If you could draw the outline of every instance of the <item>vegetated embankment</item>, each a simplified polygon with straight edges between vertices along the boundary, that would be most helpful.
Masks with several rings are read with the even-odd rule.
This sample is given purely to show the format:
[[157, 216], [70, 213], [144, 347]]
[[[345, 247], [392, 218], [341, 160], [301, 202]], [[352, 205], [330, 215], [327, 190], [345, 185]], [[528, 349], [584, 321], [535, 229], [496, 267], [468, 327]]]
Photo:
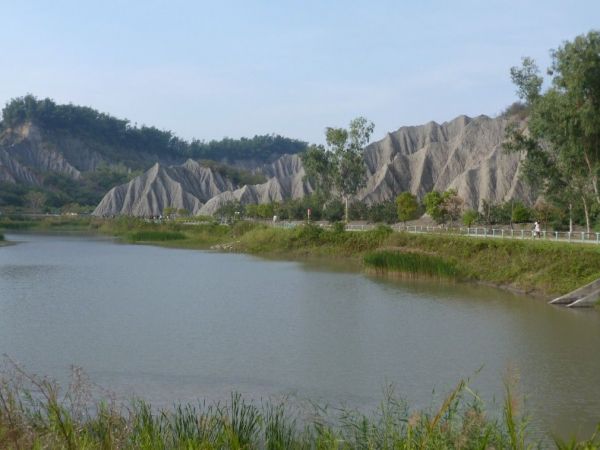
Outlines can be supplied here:
[[374, 273], [398, 276], [421, 277], [485, 283], [547, 297], [565, 293], [600, 277], [600, 248], [590, 245], [520, 240], [483, 239], [449, 235], [417, 234], [394, 232], [388, 227], [382, 226], [371, 231], [348, 232], [339, 227], [329, 230], [310, 224], [287, 229], [240, 221], [230, 226], [207, 222], [190, 225], [174, 222], [163, 224], [151, 224], [133, 219], [121, 219], [105, 223], [101, 230], [138, 242], [152, 243], [182, 248], [215, 249], [294, 258], [312, 256], [347, 258], [362, 261], [367, 270]]
[[464, 236], [394, 232], [389, 227], [381, 226], [371, 231], [357, 232], [344, 231], [341, 225], [326, 229], [310, 224], [288, 228], [273, 227], [253, 222], [239, 221], [231, 225], [223, 225], [203, 217], [156, 223], [129, 217], [102, 219], [86, 217], [48, 217], [41, 219], [2, 219], [0, 229], [21, 230], [77, 230], [97, 232], [117, 236], [128, 242], [153, 244], [180, 248], [224, 250], [293, 258], [316, 256], [335, 258], [346, 258], [362, 262], [367, 271], [381, 275], [430, 278], [485, 283], [547, 297], [564, 294], [600, 277], [600, 247], [581, 244], [524, 240], [471, 238]]

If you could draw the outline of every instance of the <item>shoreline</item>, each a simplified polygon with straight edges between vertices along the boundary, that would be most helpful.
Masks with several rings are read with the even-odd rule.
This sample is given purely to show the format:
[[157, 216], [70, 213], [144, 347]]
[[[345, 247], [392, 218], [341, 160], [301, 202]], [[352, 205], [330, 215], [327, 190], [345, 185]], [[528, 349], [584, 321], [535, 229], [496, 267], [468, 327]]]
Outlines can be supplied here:
[[[109, 220], [88, 217], [78, 219], [39, 221], [30, 226], [0, 228], [4, 232], [62, 232], [112, 236], [125, 243], [149, 245], [183, 249], [242, 253], [269, 258], [296, 260], [311, 258], [352, 261], [352, 265], [366, 272], [375, 269], [381, 274], [392, 277], [423, 278], [437, 278], [434, 266], [443, 266], [447, 272], [441, 278], [493, 287], [521, 295], [547, 300], [571, 291], [600, 277], [600, 248], [557, 242], [485, 239], [451, 235], [397, 232], [384, 225], [369, 231], [343, 231], [327, 230], [311, 224], [288, 229], [271, 227], [258, 223], [240, 221], [230, 226], [211, 222], [203, 222], [193, 225], [172, 222], [157, 224], [127, 217]], [[391, 261], [371, 266], [366, 260], [368, 256], [391, 253]], [[410, 256], [412, 260], [408, 266], [403, 262], [395, 262], [394, 259], [405, 259]], [[7, 245], [8, 241], [0, 241], [0, 245]]]

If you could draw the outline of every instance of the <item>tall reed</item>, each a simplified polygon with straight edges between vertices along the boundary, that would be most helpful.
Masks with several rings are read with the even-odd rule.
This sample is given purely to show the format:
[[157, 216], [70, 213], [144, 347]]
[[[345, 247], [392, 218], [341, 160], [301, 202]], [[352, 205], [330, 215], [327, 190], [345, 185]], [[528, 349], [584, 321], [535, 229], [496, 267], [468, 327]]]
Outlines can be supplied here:
[[186, 239], [186, 235], [184, 233], [177, 231], [146, 230], [138, 231], [132, 232], [126, 235], [126, 239], [130, 242], [155, 242], [181, 240]]
[[[536, 447], [541, 444], [528, 440], [525, 422], [515, 411], [513, 393], [507, 388], [504, 412], [497, 420], [486, 416], [481, 402], [462, 381], [450, 392], [437, 409], [413, 411], [388, 388], [377, 410], [368, 413], [346, 408], [337, 409], [315, 404], [308, 408], [268, 400], [258, 403], [244, 399], [240, 394], [234, 392], [226, 403], [179, 404], [167, 410], [158, 410], [142, 400], [134, 400], [130, 406], [120, 406], [114, 402], [91, 401], [85, 383], [75, 382], [64, 392], [52, 381], [28, 374], [20, 368], [12, 368], [0, 377], [0, 448], [5, 449], [200, 449], [265, 449], [269, 450], [320, 449], [507, 449], [519, 450]], [[596, 434], [586, 441], [555, 442], [558, 449], [591, 449], [600, 447], [600, 436]]]
[[454, 263], [437, 256], [420, 253], [383, 250], [369, 253], [364, 257], [364, 265], [379, 272], [394, 272], [408, 274], [414, 276], [423, 275], [431, 277], [456, 279], [461, 273]]

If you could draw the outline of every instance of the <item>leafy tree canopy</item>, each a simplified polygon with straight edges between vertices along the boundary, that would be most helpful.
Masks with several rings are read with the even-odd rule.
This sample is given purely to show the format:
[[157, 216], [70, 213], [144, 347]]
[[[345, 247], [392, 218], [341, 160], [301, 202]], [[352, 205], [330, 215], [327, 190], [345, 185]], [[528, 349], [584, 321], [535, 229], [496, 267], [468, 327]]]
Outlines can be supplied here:
[[404, 192], [397, 197], [396, 201], [398, 216], [399, 220], [405, 223], [409, 220], [415, 219], [417, 215], [419, 207], [419, 204], [416, 196], [409, 192]]
[[304, 142], [275, 135], [258, 135], [251, 138], [212, 140], [208, 142], [197, 140], [188, 142], [177, 137], [172, 132], [154, 127], [132, 125], [129, 120], [117, 118], [89, 107], [79, 106], [71, 104], [61, 105], [48, 98], [41, 100], [31, 94], [10, 100], [2, 110], [2, 127], [7, 128], [14, 128], [29, 120], [50, 130], [67, 131], [85, 137], [92, 138], [103, 144], [120, 147], [157, 155], [201, 159], [224, 160], [242, 160], [253, 159], [259, 161], [266, 161], [284, 154], [294, 154], [304, 151], [308, 145]]
[[327, 127], [325, 132], [327, 147], [319, 146], [312, 146], [302, 156], [307, 177], [319, 193], [324, 193], [331, 197], [331, 187], [345, 200], [345, 218], [348, 222], [349, 199], [355, 195], [366, 183], [366, 170], [363, 158], [363, 150], [368, 143], [374, 128], [374, 124], [363, 117], [359, 117], [351, 121], [348, 129]]
[[552, 64], [547, 73], [551, 76], [549, 89], [542, 93], [542, 80], [535, 62], [529, 58], [523, 58], [521, 67], [512, 67], [510, 76], [517, 87], [517, 93], [528, 105], [530, 113], [526, 127], [515, 125], [509, 128], [505, 147], [509, 150], [522, 152], [525, 156], [522, 173], [525, 179], [543, 192], [548, 201], [563, 209], [578, 204], [582, 205], [589, 231], [593, 204], [600, 207], [600, 191], [597, 183], [600, 173], [600, 31], [593, 31], [577, 37], [571, 42], [566, 42], [556, 50], [552, 51]]
[[423, 198], [423, 203], [427, 213], [436, 223], [440, 224], [445, 223], [449, 220], [453, 222], [460, 218], [464, 207], [464, 201], [457, 193], [456, 189], [450, 189], [441, 193], [437, 191], [432, 191], [426, 194]]

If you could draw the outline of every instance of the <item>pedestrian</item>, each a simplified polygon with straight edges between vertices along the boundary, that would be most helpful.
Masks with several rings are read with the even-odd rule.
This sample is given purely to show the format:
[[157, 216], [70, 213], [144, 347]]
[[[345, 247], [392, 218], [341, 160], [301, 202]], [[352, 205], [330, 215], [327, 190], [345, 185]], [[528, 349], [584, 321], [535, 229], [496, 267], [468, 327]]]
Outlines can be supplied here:
[[534, 237], [541, 238], [541, 234], [540, 225], [538, 221], [535, 221], [534, 226]]

